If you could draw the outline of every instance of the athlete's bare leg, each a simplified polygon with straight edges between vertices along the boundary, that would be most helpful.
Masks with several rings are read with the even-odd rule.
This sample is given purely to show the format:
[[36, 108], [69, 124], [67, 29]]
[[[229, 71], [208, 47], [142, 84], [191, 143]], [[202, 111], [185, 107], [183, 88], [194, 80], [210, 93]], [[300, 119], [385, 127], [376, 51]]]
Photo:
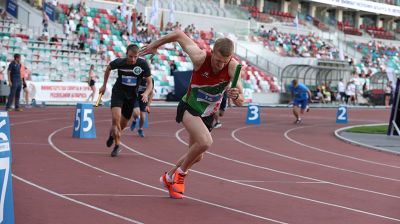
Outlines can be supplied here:
[[201, 159], [204, 152], [212, 145], [213, 141], [210, 133], [208, 129], [205, 125], [200, 117], [194, 116], [189, 113], [190, 112], [185, 111], [184, 113], [182, 122], [185, 128], [188, 132], [191, 139], [192, 143], [188, 151], [184, 157], [182, 164], [178, 167], [180, 167], [182, 171], [186, 172], [196, 161]]
[[297, 106], [293, 106], [293, 113], [297, 121], [300, 117], [299, 116], [299, 107]]
[[119, 107], [114, 107], [111, 109], [112, 113], [112, 124], [111, 133], [114, 139], [116, 145], [119, 145], [120, 143], [121, 127], [121, 108]]
[[[188, 153], [185, 153], [178, 161], [174, 167], [168, 172], [168, 175], [171, 177], [175, 172], [182, 164]], [[203, 157], [203, 152], [202, 154], [198, 156], [196, 160], [192, 163], [188, 169], [189, 169], [196, 163], [200, 161]], [[192, 138], [193, 137], [189, 137], [189, 150], [194, 143], [194, 142]]]

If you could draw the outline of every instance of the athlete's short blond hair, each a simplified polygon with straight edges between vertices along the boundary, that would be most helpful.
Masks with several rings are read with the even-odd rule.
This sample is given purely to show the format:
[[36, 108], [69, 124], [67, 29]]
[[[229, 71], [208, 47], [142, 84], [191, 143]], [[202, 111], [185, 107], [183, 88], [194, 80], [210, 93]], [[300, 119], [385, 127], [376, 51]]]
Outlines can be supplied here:
[[215, 52], [219, 52], [223, 57], [228, 57], [233, 55], [234, 51], [234, 45], [232, 41], [228, 38], [220, 38], [218, 39], [217, 39], [213, 48], [214, 53]]

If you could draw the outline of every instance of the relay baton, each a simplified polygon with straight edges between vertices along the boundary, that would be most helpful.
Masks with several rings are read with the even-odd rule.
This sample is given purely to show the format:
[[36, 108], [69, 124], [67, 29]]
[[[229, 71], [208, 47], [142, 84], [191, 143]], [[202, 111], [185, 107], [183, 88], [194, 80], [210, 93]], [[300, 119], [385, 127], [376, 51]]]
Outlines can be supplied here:
[[103, 93], [100, 93], [98, 97], [96, 102], [95, 107], [98, 107], [101, 99], [103, 95]]
[[236, 88], [237, 83], [240, 73], [242, 65], [240, 64], [239, 63], [236, 67], [236, 69], [234, 75], [234, 79], [233, 79], [231, 87], [234, 88]]

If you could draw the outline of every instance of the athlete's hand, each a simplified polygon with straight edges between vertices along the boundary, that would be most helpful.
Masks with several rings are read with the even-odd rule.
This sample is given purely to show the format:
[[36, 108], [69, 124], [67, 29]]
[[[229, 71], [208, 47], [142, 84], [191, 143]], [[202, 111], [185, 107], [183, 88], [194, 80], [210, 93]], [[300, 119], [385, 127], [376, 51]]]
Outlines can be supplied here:
[[145, 92], [141, 94], [142, 99], [141, 97], [142, 102], [147, 103], [148, 101], [148, 94], [145, 94]]
[[151, 54], [150, 59], [152, 59], [157, 52], [157, 48], [152, 45], [153, 44], [149, 44], [147, 45], [146, 45], [142, 48], [141, 48], [139, 52], [139, 56], [144, 56], [150, 54]]
[[106, 86], [102, 86], [99, 90], [99, 94], [104, 94], [106, 90]]
[[237, 99], [240, 93], [238, 88], [230, 88], [229, 90], [228, 88], [227, 95], [228, 97], [235, 100]]
[[145, 110], [149, 115], [150, 113], [150, 106], [146, 106]]

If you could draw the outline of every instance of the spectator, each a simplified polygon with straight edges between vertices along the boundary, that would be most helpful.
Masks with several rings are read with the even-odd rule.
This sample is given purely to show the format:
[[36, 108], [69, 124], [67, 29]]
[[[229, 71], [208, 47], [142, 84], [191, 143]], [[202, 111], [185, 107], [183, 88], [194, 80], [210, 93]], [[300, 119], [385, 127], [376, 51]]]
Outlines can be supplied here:
[[350, 104], [351, 102], [354, 106], [356, 103], [356, 88], [355, 81], [353, 78], [347, 85], [346, 92], [346, 96], [347, 96], [346, 100], [346, 104], [348, 104], [350, 99]]
[[326, 101], [325, 103], [325, 98], [323, 94], [320, 86], [317, 86], [316, 89], [314, 96], [315, 94], [315, 99], [320, 103], [324, 103], [325, 105]]
[[90, 53], [93, 54], [97, 54], [98, 48], [98, 43], [96, 38], [94, 37], [93, 37], [90, 42]]
[[4, 81], [5, 79], [4, 70], [5, 72], [5, 66], [1, 66], [0, 69], [0, 81]]
[[338, 90], [338, 95], [340, 102], [340, 103], [344, 103], [346, 99], [346, 92], [345, 94], [346, 89], [345, 85], [343, 81], [343, 79], [340, 79], [338, 83], [337, 92]]
[[82, 33], [79, 38], [79, 50], [82, 50], [83, 51], [85, 47], [86, 38], [86, 34], [84, 33]]
[[117, 15], [121, 15], [121, 6], [119, 5], [116, 10]]
[[83, 21], [81, 18], [77, 26], [76, 27], [75, 34], [79, 34], [81, 26], [82, 28], [83, 26]]
[[103, 61], [105, 58], [107, 49], [106, 45], [105, 45], [103, 40], [100, 40], [100, 42], [99, 53]]
[[0, 13], [0, 17], [2, 20], [6, 20], [7, 18], [7, 13], [5, 9], [1, 9]]
[[9, 64], [8, 71], [8, 76], [9, 86], [11, 87], [10, 92], [6, 106], [6, 111], [11, 111], [11, 106], [14, 101], [14, 97], [15, 99], [15, 110], [18, 111], [22, 111], [19, 104], [20, 99], [20, 95], [22, 84], [21, 79], [21, 75], [20, 71], [21, 67], [20, 62], [21, 58], [20, 54], [14, 54], [14, 60]]
[[38, 38], [38, 41], [47, 42], [48, 42], [48, 34], [46, 31], [45, 33], [41, 33], [43, 34]]
[[60, 41], [56, 33], [50, 40], [50, 44], [56, 44], [56, 45], [60, 43]]
[[68, 37], [70, 33], [70, 26], [68, 22], [68, 19], [66, 19], [65, 21], [64, 19], [63, 32], [66, 38], [68, 38]]
[[43, 9], [42, 14], [42, 18], [43, 16], [42, 23], [43, 28], [42, 32], [48, 32], [49, 19], [45, 11]]
[[384, 89], [385, 105], [386, 108], [389, 108], [390, 107], [390, 103], [393, 92], [392, 81], [388, 81]]
[[177, 65], [176, 65], [174, 60], [172, 60], [170, 64], [170, 75], [173, 76], [174, 76], [174, 73], [177, 69]]
[[28, 76], [28, 69], [23, 65], [25, 64], [20, 63], [20, 72], [22, 80], [22, 86], [25, 98], [25, 106], [26, 108], [30, 108], [29, 93], [29, 88], [28, 90], [26, 81], [29, 77]]

